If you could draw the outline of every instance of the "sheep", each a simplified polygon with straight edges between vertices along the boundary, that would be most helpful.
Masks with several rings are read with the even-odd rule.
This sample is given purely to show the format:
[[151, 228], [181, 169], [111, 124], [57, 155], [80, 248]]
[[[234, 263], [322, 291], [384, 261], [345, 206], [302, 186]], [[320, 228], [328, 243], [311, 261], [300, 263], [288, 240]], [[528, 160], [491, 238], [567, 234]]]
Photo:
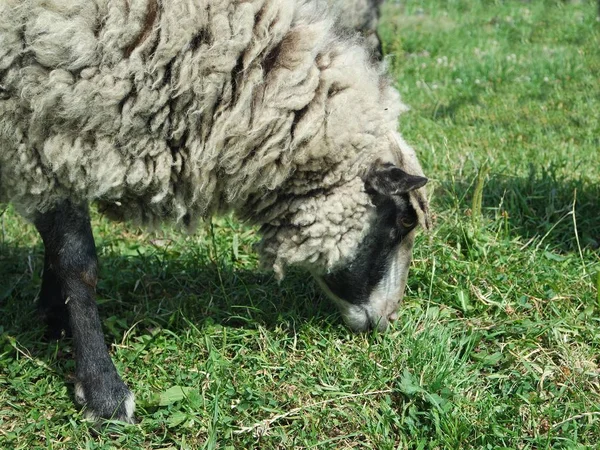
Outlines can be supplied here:
[[382, 44], [377, 31], [378, 24], [380, 17], [382, 4], [385, 0], [328, 0], [338, 15], [337, 26], [343, 30], [350, 32], [357, 32], [361, 34], [365, 40], [365, 44], [374, 58], [379, 59], [383, 56]]
[[263, 263], [283, 279], [287, 266], [301, 266], [310, 272], [340, 309], [343, 318], [352, 330], [384, 329], [395, 317], [406, 283], [417, 224], [430, 228], [425, 177], [415, 153], [397, 131], [399, 114], [406, 109], [380, 65], [371, 61], [367, 49], [336, 31], [334, 16], [321, 2], [308, 0], [173, 0], [165, 3], [155, 0], [3, 0], [0, 9], [0, 202], [9, 203], [36, 227], [44, 243], [45, 255], [39, 306], [51, 336], [67, 329], [73, 335], [76, 363], [75, 396], [89, 418], [134, 421], [135, 397], [119, 376], [107, 352], [95, 300], [98, 268], [87, 204], [94, 203], [109, 217], [151, 227], [167, 221], [192, 231], [201, 219], [233, 211], [239, 219], [259, 227], [262, 237], [258, 249]]

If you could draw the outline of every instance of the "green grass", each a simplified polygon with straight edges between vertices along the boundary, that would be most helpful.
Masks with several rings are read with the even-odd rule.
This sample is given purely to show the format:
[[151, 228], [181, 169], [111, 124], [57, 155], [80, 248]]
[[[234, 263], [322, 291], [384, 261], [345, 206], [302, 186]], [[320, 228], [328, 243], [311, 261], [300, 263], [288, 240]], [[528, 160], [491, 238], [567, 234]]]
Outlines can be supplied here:
[[406, 298], [395, 326], [385, 334], [352, 335], [306, 274], [294, 272], [279, 286], [270, 274], [259, 271], [252, 246], [257, 240], [256, 232], [228, 219], [215, 220], [190, 237], [166, 230], [151, 234], [95, 216], [93, 223], [101, 261], [99, 308], [115, 365], [137, 395], [139, 424], [95, 430], [73, 403], [71, 342], [44, 343], [34, 308], [42, 269], [42, 247], [33, 229], [7, 208], [0, 217], [0, 448], [232, 448], [519, 449], [596, 448], [600, 439], [600, 186], [600, 29], [595, 1], [405, 1], [386, 5], [381, 29], [390, 66], [404, 98], [413, 109], [400, 120], [404, 135], [418, 150], [432, 185], [437, 224], [434, 232], [418, 237]]

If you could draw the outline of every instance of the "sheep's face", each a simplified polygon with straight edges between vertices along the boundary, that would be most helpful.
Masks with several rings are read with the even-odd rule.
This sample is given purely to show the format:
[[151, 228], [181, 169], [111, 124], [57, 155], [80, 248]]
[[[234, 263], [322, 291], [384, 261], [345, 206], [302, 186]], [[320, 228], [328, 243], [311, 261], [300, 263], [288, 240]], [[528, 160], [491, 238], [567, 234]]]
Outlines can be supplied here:
[[398, 305], [403, 296], [410, 264], [415, 231], [418, 221], [417, 214], [411, 203], [409, 193], [425, 185], [428, 180], [423, 177], [410, 175], [392, 164], [386, 164], [378, 167], [370, 172], [365, 179], [365, 187], [372, 200], [375, 211], [373, 221], [351, 260], [331, 272], [319, 277], [319, 281], [326, 293], [338, 304], [345, 322], [352, 330], [361, 331], [371, 328], [386, 329], [390, 321], [396, 319]]

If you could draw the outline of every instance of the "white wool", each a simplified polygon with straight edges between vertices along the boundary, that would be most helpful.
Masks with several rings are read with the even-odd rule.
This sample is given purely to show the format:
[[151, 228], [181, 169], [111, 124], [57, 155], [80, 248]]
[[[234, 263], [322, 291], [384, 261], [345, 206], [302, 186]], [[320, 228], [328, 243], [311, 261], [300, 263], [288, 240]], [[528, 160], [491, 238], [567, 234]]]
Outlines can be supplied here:
[[422, 173], [413, 152], [402, 156], [403, 148], [392, 140], [403, 105], [379, 67], [371, 63], [365, 48], [335, 34], [332, 15], [316, 0], [6, 0], [0, 3], [0, 201], [12, 201], [27, 218], [48, 210], [65, 198], [86, 202], [96, 201], [111, 216], [151, 225], [167, 220], [192, 226], [205, 216], [232, 210], [249, 222], [262, 225], [265, 236], [261, 245], [265, 262], [282, 275], [286, 264], [312, 265], [323, 272], [351, 254], [368, 226], [372, 210], [361, 179], [375, 160], [397, 161], [415, 173]]

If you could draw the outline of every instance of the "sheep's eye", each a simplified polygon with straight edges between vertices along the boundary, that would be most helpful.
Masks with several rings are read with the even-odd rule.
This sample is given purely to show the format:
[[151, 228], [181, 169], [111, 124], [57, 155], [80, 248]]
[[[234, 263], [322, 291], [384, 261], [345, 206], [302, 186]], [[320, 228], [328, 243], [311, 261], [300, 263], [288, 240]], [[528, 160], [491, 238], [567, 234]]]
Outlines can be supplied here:
[[400, 224], [405, 228], [411, 228], [415, 225], [416, 221], [407, 219], [408, 218], [401, 218], [400, 220]]

